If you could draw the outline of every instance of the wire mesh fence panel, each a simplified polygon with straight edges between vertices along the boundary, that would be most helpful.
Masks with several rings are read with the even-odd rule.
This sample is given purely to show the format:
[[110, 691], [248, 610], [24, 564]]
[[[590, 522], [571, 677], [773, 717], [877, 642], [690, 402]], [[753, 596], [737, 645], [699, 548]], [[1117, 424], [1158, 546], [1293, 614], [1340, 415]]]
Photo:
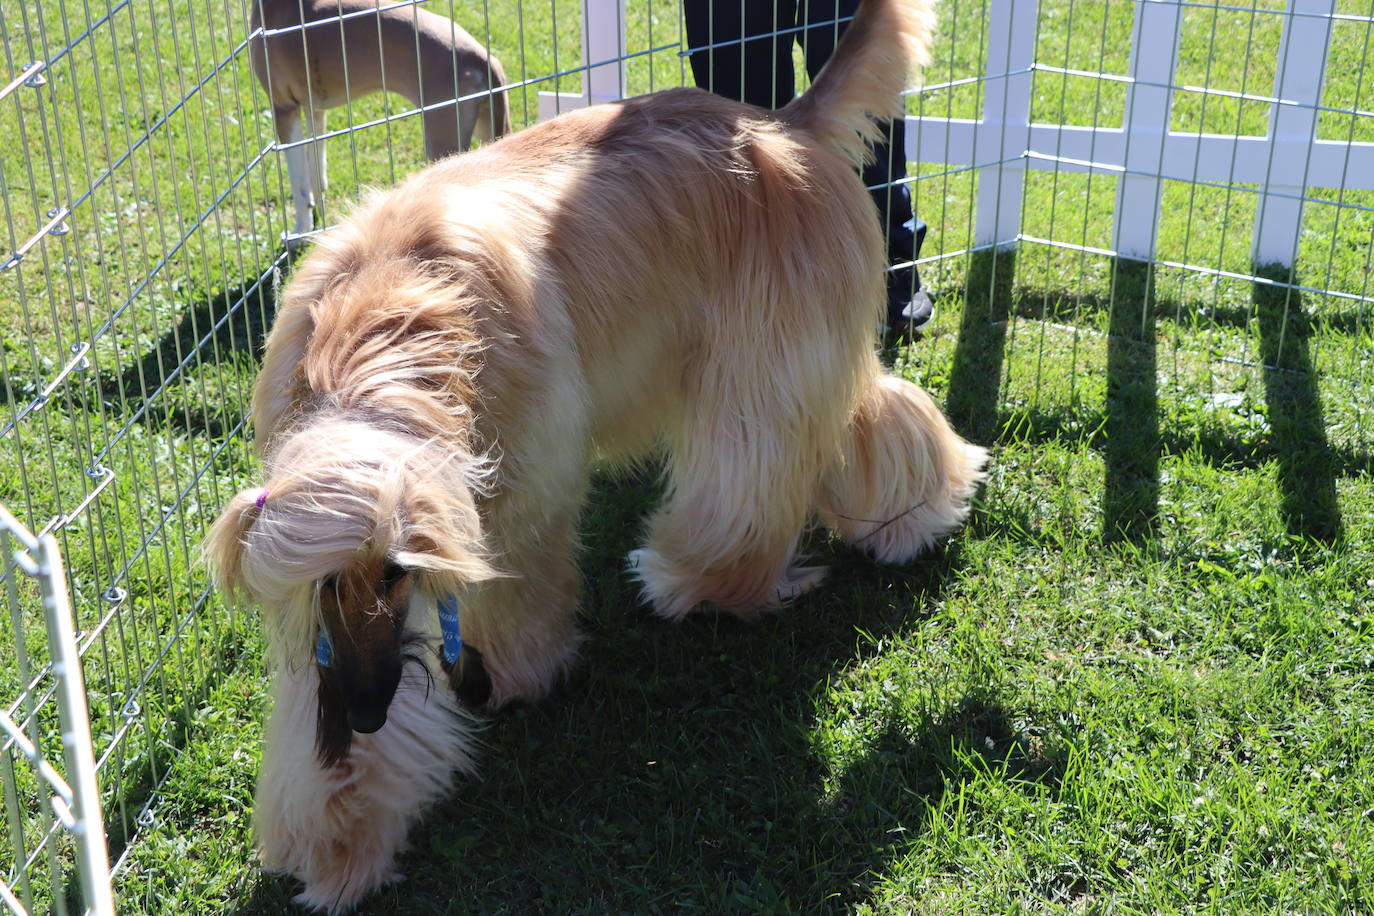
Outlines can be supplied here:
[[[0, 422], [0, 497], [32, 531], [55, 536], [64, 555], [89, 695], [95, 751], [116, 872], [127, 869], [140, 838], [157, 831], [168, 784], [204, 730], [219, 728], [216, 691], [228, 672], [260, 664], [257, 625], [221, 606], [197, 557], [197, 542], [221, 505], [253, 476], [248, 414], [256, 362], [300, 237], [323, 231], [370, 188], [386, 187], [439, 152], [460, 151], [466, 132], [517, 130], [579, 106], [694, 83], [693, 52], [739, 53], [740, 41], [693, 42], [677, 0], [397, 0], [391, 3], [278, 0], [36, 0], [0, 7], [0, 208], [0, 363], [7, 401]], [[1370, 469], [1374, 116], [1368, 67], [1374, 7], [1368, 0], [1113, 3], [1100, 0], [943, 0], [932, 64], [907, 98], [904, 171], [889, 171], [929, 230], [920, 249], [893, 259], [896, 272], [915, 266], [937, 310], [922, 340], [890, 350], [894, 365], [934, 391], [966, 436], [1003, 447], [993, 467], [991, 515], [1035, 531], [1094, 530], [1109, 539], [1217, 539], [1224, 524], [1196, 510], [1196, 474], [1254, 473], [1288, 536], [1324, 540], [1340, 535], [1342, 484]], [[0, 635], [0, 697], [18, 696], [47, 665], [38, 617], [18, 612]], [[15, 764], [6, 773], [12, 835], [62, 836], [24, 807], [38, 784]], [[767, 31], [791, 56], [798, 91], [808, 82], [808, 46], [795, 18]], [[8, 709], [42, 751], [55, 718], [49, 696], [39, 693], [32, 710]], [[1002, 504], [997, 475], [1025, 475], [1041, 497]], [[186, 833], [210, 814], [179, 808], [168, 830]], [[53, 880], [9, 860], [12, 887]], [[32, 599], [26, 580], [8, 577], [12, 608]]]
[[[256, 635], [213, 599], [196, 548], [205, 526], [250, 468], [246, 431], [252, 378], [295, 226], [289, 158], [309, 143], [278, 132], [268, 85], [254, 72], [252, 37], [301, 37], [303, 25], [252, 31], [253, 3], [121, 0], [93, 5], [56, 0], [0, 9], [5, 78], [0, 93], [0, 199], [6, 225], [0, 269], [0, 362], [7, 400], [0, 424], [0, 496], [32, 530], [57, 536], [65, 554], [88, 683], [95, 747], [116, 871], [123, 871], [139, 837], [157, 829], [160, 793], [198, 728], [214, 713], [210, 698], [225, 671], [256, 648]], [[303, 128], [326, 138], [328, 184], [311, 219], [319, 227], [335, 218], [331, 201], [345, 202], [412, 170], [427, 158], [423, 122], [445, 101], [441, 93], [412, 100], [392, 92], [352, 92], [347, 83], [320, 125], [313, 117]], [[519, 128], [538, 118], [539, 92], [580, 94], [586, 71], [577, 3], [528, 4], [514, 0], [480, 6], [428, 3], [505, 61], [512, 125]], [[622, 37], [610, 45], [622, 93], [681, 81], [675, 5], [643, 3], [624, 17]], [[16, 696], [33, 672], [16, 662], [36, 641], [37, 618], [17, 614], [0, 640], [0, 695]], [[54, 720], [48, 695], [18, 723], [42, 731]], [[382, 9], [412, 16], [419, 6], [401, 1]], [[370, 49], [365, 42], [351, 49], [354, 63]]]
[[[974, 435], [990, 440], [1086, 445], [1100, 453], [1102, 478], [1074, 483], [1103, 493], [1099, 519], [1056, 520], [1053, 500], [1035, 511], [1036, 524], [1100, 525], [1109, 537], [1198, 537], [1195, 514], [1179, 511], [1191, 488], [1177, 477], [1179, 455], [1198, 452], [1219, 468], [1273, 468], [1285, 527], [1291, 536], [1330, 540], [1342, 531], [1337, 496], [1341, 481], [1368, 470], [1368, 398], [1360, 395], [1368, 373], [1370, 228], [1367, 176], [1369, 4], [1018, 2], [945, 5], [937, 60], [912, 108], [910, 151], [920, 164], [916, 209], [929, 215], [950, 207], [950, 175], [970, 170], [979, 189], [961, 194], [977, 209], [931, 231], [939, 253], [968, 271], [931, 270], [941, 283], [962, 282], [964, 313], [958, 336], [938, 337], [917, 355], [917, 371], [936, 384], [949, 376], [951, 408]], [[954, 33], [956, 15], [969, 29]]]
[[[196, 563], [196, 542], [248, 454], [242, 439], [254, 350], [270, 313], [270, 276], [279, 264], [280, 211], [268, 189], [270, 149], [243, 64], [246, 33], [239, 5], [38, 3], [6, 8], [0, 15], [0, 36], [11, 81], [0, 102], [0, 167], [9, 257], [0, 276], [6, 411], [0, 430], [0, 496], [35, 532], [55, 534], [68, 561], [68, 583], [76, 616], [112, 852], [118, 859], [153, 817], [155, 795], [175, 760], [201, 698], [236, 652], [233, 623], [208, 601], [207, 579]], [[25, 617], [0, 642], [0, 657], [11, 660], [34, 621]], [[6, 663], [0, 676], [7, 696], [21, 687], [17, 666]]]

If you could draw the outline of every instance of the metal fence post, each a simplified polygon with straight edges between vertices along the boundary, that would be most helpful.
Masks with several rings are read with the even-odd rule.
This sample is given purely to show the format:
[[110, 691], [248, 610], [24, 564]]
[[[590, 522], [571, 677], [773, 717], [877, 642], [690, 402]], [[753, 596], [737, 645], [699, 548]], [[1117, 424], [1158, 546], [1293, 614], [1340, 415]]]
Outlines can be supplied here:
[[37, 552], [39, 582], [52, 657], [64, 760], [68, 780], [73, 789], [72, 813], [74, 821], [71, 829], [76, 841], [79, 875], [88, 912], [101, 916], [114, 913], [110, 871], [83, 674], [63, 565], [55, 538], [50, 534], [40, 539]]
[[[45, 622], [62, 749], [65, 776], [54, 771], [37, 746], [10, 717], [0, 712], [0, 727], [54, 793], [50, 802], [59, 822], [73, 836], [78, 874], [87, 914], [111, 916], [115, 913], [108, 855], [84, 679], [71, 604], [66, 589], [66, 577], [56, 538], [50, 533], [36, 538], [1, 505], [0, 531], [18, 541], [19, 548], [3, 562], [37, 581]], [[6, 903], [22, 912], [22, 904], [9, 893], [2, 894]], [[0, 543], [11, 544], [9, 537], [0, 537]], [[9, 891], [1, 882], [0, 891]]]

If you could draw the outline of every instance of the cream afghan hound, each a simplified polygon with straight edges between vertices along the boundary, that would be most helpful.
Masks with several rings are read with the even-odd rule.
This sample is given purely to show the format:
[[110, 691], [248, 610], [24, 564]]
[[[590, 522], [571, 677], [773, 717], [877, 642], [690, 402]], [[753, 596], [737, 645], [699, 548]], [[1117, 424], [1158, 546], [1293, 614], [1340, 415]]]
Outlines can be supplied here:
[[629, 565], [653, 611], [672, 620], [706, 607], [750, 618], [819, 584], [825, 571], [798, 562], [798, 538], [813, 518], [884, 563], [906, 563], [963, 521], [987, 455], [958, 437], [923, 390], [882, 372], [872, 334], [884, 304], [883, 247], [873, 205], [855, 171], [882, 119], [901, 114], [900, 92], [913, 65], [928, 61], [931, 0], [868, 0], [809, 92], [775, 113], [684, 88], [573, 112], [429, 168], [363, 204], [303, 261], [285, 290], [252, 405], [266, 485], [233, 498], [206, 541], [223, 588], [264, 608], [275, 699], [256, 802], [256, 840], [263, 865], [304, 881], [303, 904], [339, 911], [390, 879], [409, 827], [473, 760], [471, 710], [544, 694], [576, 658], [577, 526], [593, 455], [622, 460], [657, 453], [665, 463], [666, 493]]

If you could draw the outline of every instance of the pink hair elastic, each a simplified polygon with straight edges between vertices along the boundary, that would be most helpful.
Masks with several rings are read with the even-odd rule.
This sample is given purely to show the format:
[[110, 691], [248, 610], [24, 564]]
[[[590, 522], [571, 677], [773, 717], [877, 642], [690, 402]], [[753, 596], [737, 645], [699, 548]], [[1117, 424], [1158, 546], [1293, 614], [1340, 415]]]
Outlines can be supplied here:
[[260, 492], [255, 501], [255, 506], [259, 509], [263, 508], [270, 492], [268, 489], [264, 488]]

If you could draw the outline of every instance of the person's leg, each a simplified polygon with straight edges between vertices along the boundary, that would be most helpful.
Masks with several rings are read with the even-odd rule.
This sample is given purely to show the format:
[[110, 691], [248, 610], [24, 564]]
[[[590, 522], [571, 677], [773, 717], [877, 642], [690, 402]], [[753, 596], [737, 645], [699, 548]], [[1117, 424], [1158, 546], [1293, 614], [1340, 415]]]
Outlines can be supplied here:
[[[911, 265], [889, 270], [887, 277], [889, 328], [900, 331], [917, 330], [929, 321], [933, 313], [930, 297], [922, 288], [916, 267], [909, 264], [918, 257], [927, 228], [925, 223], [913, 216], [910, 189], [906, 182], [905, 123], [898, 119], [888, 126], [881, 141], [874, 146], [874, 162], [863, 169], [861, 175], [866, 185], [870, 187], [884, 231], [890, 264]], [[857, 0], [799, 0], [798, 22], [804, 26], [801, 36], [808, 74], [814, 79], [831, 54], [857, 8]]]
[[889, 263], [898, 266], [887, 271], [888, 326], [897, 332], [918, 330], [930, 321], [934, 312], [930, 295], [922, 286], [914, 261], [918, 258], [927, 229], [927, 225], [913, 214], [910, 186], [906, 183], [905, 124], [901, 119], [891, 122], [886, 132], [886, 141], [874, 146], [875, 161], [862, 170], [862, 179], [870, 188], [879, 212], [880, 224], [884, 227]]
[[689, 55], [696, 86], [726, 97], [767, 108], [781, 107], [793, 98], [795, 89], [791, 57], [792, 33], [777, 35], [777, 31], [791, 29], [795, 22], [795, 0], [776, 0], [772, 3], [749, 0], [683, 0], [688, 45], [696, 50]]

